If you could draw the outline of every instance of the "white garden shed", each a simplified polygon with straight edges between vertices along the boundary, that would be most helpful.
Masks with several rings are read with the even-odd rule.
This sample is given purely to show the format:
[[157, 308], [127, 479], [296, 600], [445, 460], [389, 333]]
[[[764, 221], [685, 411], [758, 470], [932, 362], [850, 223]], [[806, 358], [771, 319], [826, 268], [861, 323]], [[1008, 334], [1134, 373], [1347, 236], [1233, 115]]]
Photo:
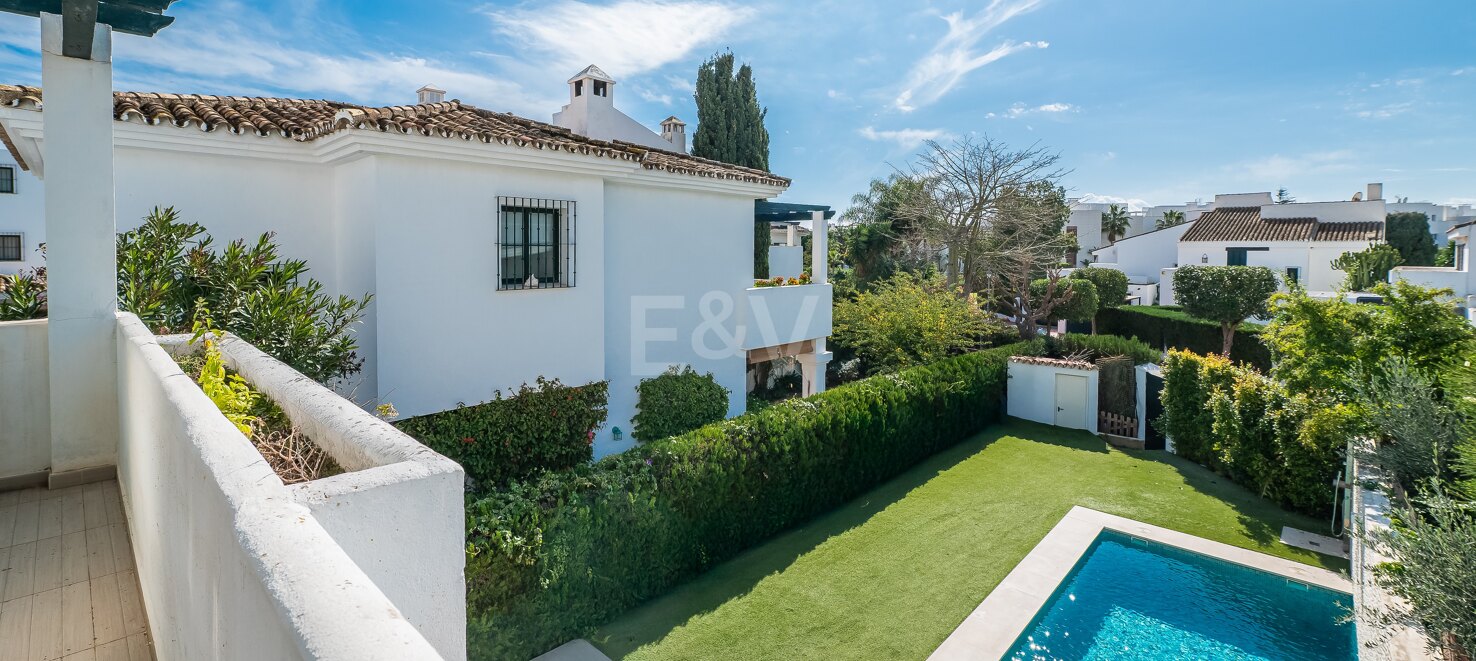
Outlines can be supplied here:
[[1016, 356], [1011, 358], [1008, 366], [1007, 415], [1037, 422], [1068, 428], [1096, 432], [1099, 406], [1097, 366], [1090, 362], [1030, 356]]

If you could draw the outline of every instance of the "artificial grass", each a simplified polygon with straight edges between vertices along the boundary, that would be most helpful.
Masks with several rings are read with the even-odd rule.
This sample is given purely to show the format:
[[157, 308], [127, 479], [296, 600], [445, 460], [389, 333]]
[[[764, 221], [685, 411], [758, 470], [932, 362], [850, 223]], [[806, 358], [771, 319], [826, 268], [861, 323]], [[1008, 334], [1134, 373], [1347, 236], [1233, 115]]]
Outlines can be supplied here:
[[1119, 451], [1091, 435], [1013, 419], [932, 458], [864, 496], [717, 567], [698, 578], [600, 628], [591, 640], [611, 658], [652, 659], [796, 659], [925, 659], [1075, 504], [1319, 566], [1344, 570], [1346, 561], [1282, 545], [1278, 540], [1283, 525], [1324, 533], [1328, 523], [1286, 512], [1201, 467], [1163, 452]]

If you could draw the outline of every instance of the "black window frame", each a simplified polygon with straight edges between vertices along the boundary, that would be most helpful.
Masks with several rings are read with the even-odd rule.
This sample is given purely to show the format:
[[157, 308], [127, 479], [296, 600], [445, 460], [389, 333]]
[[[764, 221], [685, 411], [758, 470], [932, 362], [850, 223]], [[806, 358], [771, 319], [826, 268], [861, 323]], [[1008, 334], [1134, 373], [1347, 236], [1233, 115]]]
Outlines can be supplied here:
[[[574, 201], [499, 196], [497, 210], [496, 282], [498, 291], [572, 288], [576, 283], [575, 236], [577, 216]], [[552, 215], [552, 229], [540, 235], [533, 226], [539, 214]], [[509, 214], [515, 214], [518, 225], [517, 237], [509, 237]], [[539, 272], [553, 277], [540, 277], [535, 285], [529, 284], [529, 275], [538, 276]], [[541, 255], [535, 265], [533, 254]]]
[[1300, 283], [1301, 267], [1285, 267], [1285, 274], [1288, 284], [1295, 283]]
[[12, 165], [0, 165], [0, 194], [17, 194], [16, 167]]
[[[1226, 264], [1233, 266], [1248, 266], [1249, 252], [1262, 252], [1269, 251], [1269, 247], [1226, 247], [1227, 257]], [[1239, 255], [1239, 260], [1235, 259], [1235, 255]], [[1242, 263], [1235, 263], [1238, 261]]]
[[6, 239], [14, 239], [14, 258], [7, 257], [2, 244], [0, 247], [0, 262], [18, 262], [25, 261], [24, 252], [24, 234], [19, 232], [0, 232], [0, 244]]

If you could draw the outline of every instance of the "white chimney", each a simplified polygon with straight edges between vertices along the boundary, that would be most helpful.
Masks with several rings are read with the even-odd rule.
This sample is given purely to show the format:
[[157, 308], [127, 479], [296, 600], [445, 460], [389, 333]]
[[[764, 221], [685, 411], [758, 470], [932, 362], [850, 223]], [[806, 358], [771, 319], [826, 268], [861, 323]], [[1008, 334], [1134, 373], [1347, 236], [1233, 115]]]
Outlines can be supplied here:
[[675, 151], [682, 152], [686, 152], [686, 146], [685, 123], [674, 116], [670, 116], [661, 123], [662, 132], [661, 137], [672, 144]]
[[1367, 193], [1364, 199], [1371, 201], [1383, 199], [1382, 190], [1382, 183], [1369, 183], [1367, 186]]
[[417, 90], [418, 104], [426, 104], [439, 103], [444, 101], [446, 91], [438, 88], [431, 84], [427, 84]]

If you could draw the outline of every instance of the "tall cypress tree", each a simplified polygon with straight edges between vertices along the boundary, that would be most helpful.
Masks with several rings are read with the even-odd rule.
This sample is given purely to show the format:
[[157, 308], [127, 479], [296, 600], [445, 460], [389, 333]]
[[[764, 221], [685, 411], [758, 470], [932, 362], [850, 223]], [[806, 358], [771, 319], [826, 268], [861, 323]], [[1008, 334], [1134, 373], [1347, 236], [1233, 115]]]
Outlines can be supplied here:
[[751, 67], [744, 63], [734, 75], [734, 56], [730, 51], [715, 55], [699, 67], [694, 95], [697, 108], [698, 127], [693, 137], [692, 155], [742, 166], [768, 170], [769, 135], [763, 123], [768, 111], [759, 104]]

